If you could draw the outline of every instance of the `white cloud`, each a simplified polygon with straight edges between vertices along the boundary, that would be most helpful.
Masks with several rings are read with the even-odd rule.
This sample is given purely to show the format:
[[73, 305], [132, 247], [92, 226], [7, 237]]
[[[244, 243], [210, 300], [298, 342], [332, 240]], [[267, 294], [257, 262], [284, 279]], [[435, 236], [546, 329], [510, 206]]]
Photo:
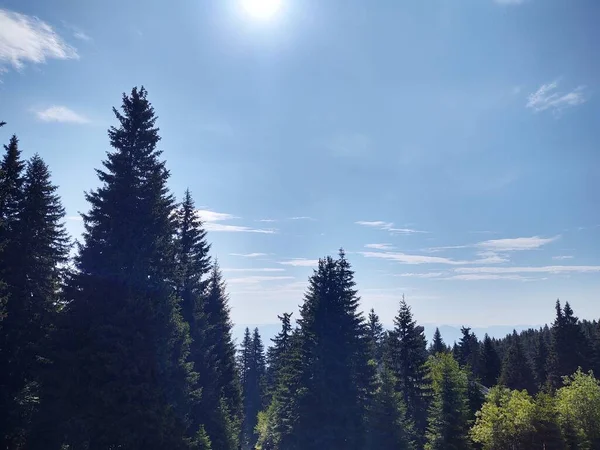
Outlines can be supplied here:
[[484, 251], [476, 254], [480, 257], [475, 261], [472, 262], [475, 264], [499, 264], [510, 261], [508, 258], [497, 253], [492, 251]]
[[269, 223], [273, 223], [278, 221], [274, 219], [273, 219], [259, 219], [258, 222]]
[[255, 284], [267, 281], [271, 281], [288, 280], [295, 278], [291, 276], [247, 276], [249, 277], [233, 278], [228, 280], [228, 284]]
[[407, 228], [395, 228], [393, 223], [389, 222], [379, 221], [357, 221], [356, 224], [363, 226], [375, 228], [383, 230], [388, 231], [393, 234], [407, 234], [424, 233], [428, 232], [419, 230]]
[[74, 30], [73, 36], [78, 39], [85, 41], [89, 41], [88, 42], [92, 40], [92, 38], [84, 32], [80, 30], [76, 30], [75, 32]]
[[534, 279], [532, 278], [524, 277], [520, 275], [509, 275], [487, 274], [463, 274], [461, 275], [456, 275], [449, 277], [443, 279], [448, 280], [456, 280], [471, 281], [494, 280], [503, 280], [526, 281], [530, 281]]
[[293, 259], [279, 262], [279, 264], [292, 266], [297, 267], [316, 267], [318, 263], [317, 259], [294, 258]]
[[533, 267], [529, 266], [521, 267], [467, 267], [454, 269], [454, 272], [466, 274], [507, 274], [530, 273], [549, 273], [553, 274], [574, 273], [593, 273], [600, 272], [600, 266], [566, 266], [549, 266]]
[[241, 253], [230, 253], [230, 256], [235, 256], [249, 258], [253, 258], [265, 256], [268, 256], [268, 254], [255, 252], [256, 253], [239, 254]]
[[422, 250], [431, 253], [435, 253], [451, 249], [459, 249], [471, 247], [468, 245], [455, 245], [451, 246], [445, 246], [433, 247]]
[[85, 124], [90, 122], [88, 118], [64, 106], [59, 106], [55, 105], [45, 109], [34, 111], [39, 120], [46, 122], [73, 123], [78, 124]]
[[226, 213], [221, 213], [208, 210], [197, 210], [197, 214], [204, 223], [204, 228], [209, 231], [220, 232], [244, 232], [249, 233], [272, 234], [276, 233], [276, 229], [258, 229], [244, 226], [224, 224], [219, 222], [237, 219], [239, 219], [239, 217]]
[[383, 243], [376, 243], [374, 244], [366, 244], [365, 247], [366, 248], [381, 250], [393, 250], [394, 248], [391, 244]]
[[283, 272], [286, 270], [282, 268], [223, 268], [225, 269], [220, 269], [224, 272], [233, 272], [237, 273], [248, 272]]
[[526, 107], [538, 112], [549, 110], [557, 113], [567, 108], [581, 105], [587, 101], [585, 94], [585, 86], [579, 86], [569, 92], [563, 92], [557, 91], [558, 85], [558, 80], [554, 82], [542, 85], [536, 92], [532, 93], [528, 96], [528, 100]]
[[555, 260], [563, 260], [572, 259], [575, 257], [571, 255], [560, 255], [558, 256], [553, 256], [552, 259]]
[[0, 9], [0, 66], [9, 65], [19, 71], [28, 63], [40, 64], [45, 62], [49, 59], [77, 59], [78, 55], [75, 49], [66, 43], [48, 24], [33, 16], [29, 16], [4, 9]]
[[289, 220], [304, 220], [311, 221], [315, 221], [317, 220], [313, 218], [308, 216], [296, 216], [294, 217], [290, 217]]
[[387, 259], [406, 264], [438, 264], [459, 265], [466, 264], [469, 262], [463, 261], [458, 261], [447, 258], [422, 255], [412, 255], [395, 252], [357, 252], [360, 254], [368, 258], [374, 258]]
[[405, 277], [422, 278], [426, 279], [431, 278], [436, 278], [441, 276], [444, 274], [441, 272], [430, 272], [426, 273], [405, 273], [399, 274], [396, 276]]
[[505, 252], [512, 251], [533, 250], [558, 239], [560, 236], [559, 235], [549, 238], [542, 238], [538, 236], [514, 238], [489, 240], [478, 243], [474, 245], [479, 248], [491, 251]]

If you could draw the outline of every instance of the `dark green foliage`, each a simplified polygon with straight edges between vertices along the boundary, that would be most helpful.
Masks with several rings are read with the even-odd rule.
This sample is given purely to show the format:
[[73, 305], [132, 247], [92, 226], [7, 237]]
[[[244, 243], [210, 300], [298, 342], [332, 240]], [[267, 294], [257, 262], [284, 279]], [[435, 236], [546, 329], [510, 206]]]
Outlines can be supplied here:
[[272, 340], [272, 345], [268, 348], [267, 353], [266, 391], [267, 403], [270, 402], [272, 394], [273, 394], [277, 386], [278, 374], [284, 362], [285, 356], [289, 351], [291, 344], [292, 331], [291, 320], [292, 313], [284, 313], [283, 315], [278, 317], [282, 324], [282, 329]]
[[398, 381], [398, 390], [402, 393], [404, 401], [407, 407], [407, 417], [414, 423], [415, 427], [417, 445], [422, 445], [427, 424], [427, 390], [424, 364], [427, 360], [426, 340], [424, 334], [423, 327], [418, 326], [412, 315], [411, 309], [403, 297], [400, 303], [399, 311], [394, 321], [395, 327], [389, 333], [386, 345], [386, 363]]
[[427, 364], [428, 376], [432, 386], [433, 397], [429, 411], [425, 450], [465, 450], [471, 448], [468, 436], [469, 427], [468, 384], [468, 376], [451, 354], [445, 353], [440, 353], [429, 357]]
[[[4, 277], [7, 296], [6, 315], [0, 326], [0, 366], [5, 368], [0, 376], [1, 393], [0, 398], [0, 438], [3, 446], [10, 448], [17, 447], [26, 441], [31, 421], [39, 406], [41, 375], [48, 362], [49, 354], [47, 339], [56, 319], [59, 297], [68, 250], [68, 240], [63, 223], [64, 211], [54, 185], [51, 183], [49, 170], [41, 158], [36, 155], [29, 161], [23, 179], [18, 172], [11, 182], [19, 188], [4, 199], [3, 217], [7, 226], [4, 230], [6, 249], [11, 254], [10, 264], [5, 267]], [[6, 167], [5, 174], [22, 171], [14, 136], [4, 161], [13, 160]], [[3, 178], [2, 182], [8, 184], [9, 180]]]
[[479, 376], [479, 358], [480, 354], [479, 343], [474, 333], [472, 333], [470, 328], [466, 327], [461, 327], [462, 336], [458, 344], [456, 357], [458, 362], [463, 366], [468, 368], [475, 376]]
[[109, 129], [110, 143], [114, 150], [108, 153], [103, 170], [97, 170], [101, 186], [85, 196], [92, 207], [83, 217], [85, 230], [77, 261], [78, 272], [71, 282], [67, 294], [68, 303], [56, 343], [55, 390], [57, 409], [66, 418], [56, 417], [64, 435], [64, 443], [76, 448], [181, 449], [191, 446], [187, 434], [191, 387], [195, 377], [188, 359], [189, 328], [179, 313], [179, 301], [173, 288], [177, 275], [173, 237], [176, 231], [174, 200], [166, 185], [169, 174], [156, 146], [160, 138], [155, 123], [156, 117], [143, 89], [134, 88], [130, 95], [123, 95], [122, 112], [113, 109], [119, 125]]
[[501, 362], [493, 342], [491, 338], [486, 334], [485, 334], [480, 353], [480, 380], [483, 385], [489, 388], [496, 385], [501, 371]]
[[241, 437], [242, 449], [253, 449], [258, 439], [255, 429], [257, 425], [258, 413], [263, 408], [265, 373], [266, 371], [264, 349], [258, 328], [255, 329], [252, 337], [248, 328], [246, 327], [244, 339], [241, 346], [239, 370], [240, 372], [243, 396], [243, 419]]
[[449, 350], [448, 346], [444, 342], [440, 333], [439, 328], [436, 327], [434, 334], [432, 343], [428, 350], [430, 355], [434, 355], [440, 353], [448, 352]]
[[367, 418], [367, 450], [406, 450], [414, 448], [411, 438], [413, 434], [413, 426], [406, 418], [406, 408], [401, 395], [395, 389], [397, 381], [389, 369], [383, 367], [378, 377], [377, 387], [370, 405]]
[[365, 431], [364, 423], [367, 400], [366, 396], [371, 383], [368, 361], [368, 344], [365, 338], [366, 333], [364, 320], [358, 310], [358, 297], [354, 286], [353, 273], [342, 250], [339, 259], [335, 260], [330, 257], [320, 260], [317, 268], [310, 280], [304, 303], [301, 308], [300, 333], [301, 356], [297, 405], [297, 422], [292, 426], [291, 445], [280, 447], [307, 450], [343, 448], [350, 450], [362, 449], [364, 445]]
[[525, 354], [521, 345], [519, 335], [514, 331], [511, 339], [511, 343], [503, 362], [499, 383], [511, 389], [521, 390], [525, 389], [531, 394], [536, 393], [536, 385], [534, 376], [528, 359]]
[[380, 321], [379, 316], [375, 313], [374, 309], [371, 309], [368, 316], [367, 323], [367, 336], [369, 348], [369, 356], [379, 364], [381, 363], [382, 359], [384, 331], [383, 326]]
[[533, 361], [533, 365], [534, 375], [538, 386], [541, 387], [545, 385], [547, 380], [548, 375], [547, 370], [547, 365], [549, 354], [548, 347], [545, 339], [542, 333], [539, 333], [537, 337], [537, 341], [534, 353]]

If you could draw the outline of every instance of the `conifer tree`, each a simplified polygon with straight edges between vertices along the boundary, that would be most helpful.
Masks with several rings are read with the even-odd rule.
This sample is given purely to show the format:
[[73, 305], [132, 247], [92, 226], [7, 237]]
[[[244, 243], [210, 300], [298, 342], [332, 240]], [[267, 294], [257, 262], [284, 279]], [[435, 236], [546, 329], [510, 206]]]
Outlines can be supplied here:
[[292, 313], [282, 313], [284, 314], [278, 317], [282, 324], [282, 330], [273, 338], [271, 340], [273, 344], [268, 348], [267, 353], [266, 391], [267, 399], [269, 403], [272, 395], [275, 390], [277, 384], [278, 374], [284, 361], [283, 362], [285, 356], [290, 349], [292, 333], [291, 319]]
[[534, 355], [533, 364], [534, 373], [537, 384], [540, 387], [544, 386], [547, 380], [547, 365], [549, 354], [548, 348], [544, 337], [541, 332], [537, 335], [536, 344]]
[[415, 448], [411, 439], [414, 433], [413, 426], [406, 418], [406, 408], [401, 394], [396, 391], [396, 380], [389, 369], [383, 367], [378, 376], [377, 387], [369, 408], [367, 423], [367, 450], [407, 450]]
[[433, 396], [429, 411], [425, 450], [465, 450], [471, 448], [468, 436], [469, 429], [468, 382], [468, 376], [451, 354], [445, 353], [439, 353], [430, 357], [427, 363], [428, 375], [432, 386]]
[[536, 386], [534, 377], [531, 368], [530, 363], [522, 348], [519, 335], [513, 330], [510, 346], [506, 352], [502, 367], [499, 383], [511, 389], [521, 390], [525, 389], [531, 394], [536, 393]]
[[374, 309], [372, 308], [369, 313], [367, 321], [367, 335], [369, 346], [369, 356], [378, 363], [381, 363], [382, 353], [382, 347], [384, 334], [384, 330], [379, 318]]
[[429, 354], [434, 355], [438, 353], [443, 353], [449, 351], [448, 347], [447, 347], [442, 338], [439, 328], [436, 327], [434, 334], [432, 343], [429, 348]]
[[251, 338], [249, 330], [247, 327], [242, 345], [240, 371], [242, 383], [243, 401], [244, 410], [243, 417], [241, 441], [243, 449], [253, 449], [257, 441], [258, 437], [255, 430], [257, 424], [258, 414], [263, 405], [264, 393], [265, 360], [264, 349], [258, 328], [255, 329]]
[[[65, 420], [60, 420], [64, 444], [74, 448], [183, 449], [192, 445], [187, 436], [191, 386], [195, 378], [188, 361], [189, 328], [179, 315], [179, 301], [173, 288], [176, 273], [174, 236], [176, 231], [174, 199], [166, 185], [169, 174], [156, 147], [160, 139], [154, 110], [148, 100], [146, 89], [133, 88], [130, 95], [124, 94], [121, 110], [112, 109], [119, 124], [108, 131], [112, 149], [103, 163], [104, 168], [96, 171], [100, 181], [100, 188], [85, 195], [91, 207], [83, 217], [85, 229], [77, 260], [77, 271], [67, 291], [68, 303], [56, 342], [55, 404], [63, 403], [56, 410], [65, 415]], [[44, 448], [44, 434], [40, 431], [35, 448]]]
[[207, 417], [203, 422], [207, 433], [215, 449], [236, 450], [239, 444], [239, 439], [242, 416], [242, 400], [241, 385], [236, 360], [236, 350], [232, 335], [232, 326], [225, 283], [222, 277], [218, 262], [214, 262], [209, 278], [209, 282], [204, 302], [204, 311], [207, 323], [205, 334], [206, 346], [209, 350], [208, 360], [212, 361], [214, 373], [211, 386], [202, 396], [202, 405]]
[[386, 362], [398, 381], [398, 390], [402, 393], [407, 409], [408, 419], [415, 424], [416, 440], [417, 445], [422, 445], [427, 422], [427, 396], [424, 364], [427, 360], [426, 340], [422, 326], [418, 326], [413, 317], [410, 307], [403, 297], [400, 303], [399, 311], [394, 321], [395, 327], [389, 334], [386, 347]]
[[501, 362], [492, 340], [486, 332], [481, 348], [480, 361], [480, 379], [482, 384], [487, 387], [490, 388], [496, 384], [500, 375], [501, 369]]
[[462, 336], [458, 344], [457, 351], [457, 360], [462, 366], [467, 367], [475, 376], [479, 376], [479, 358], [480, 354], [479, 343], [474, 333], [472, 333], [470, 328], [466, 327], [461, 327]]
[[296, 412], [297, 418], [290, 437], [291, 445], [280, 447], [307, 450], [342, 448], [353, 450], [363, 449], [365, 435], [364, 422], [367, 403], [367, 391], [370, 387], [368, 349], [364, 319], [358, 311], [358, 298], [352, 271], [344, 254], [342, 250], [337, 261], [330, 257], [319, 260], [318, 267], [311, 278], [300, 313], [300, 330], [301, 350], [299, 398]]
[[9, 223], [11, 233], [6, 240], [13, 253], [6, 288], [8, 293], [7, 316], [1, 325], [2, 341], [0, 355], [3, 369], [2, 382], [2, 415], [7, 414], [2, 420], [2, 441], [8, 448], [19, 447], [26, 440], [31, 421], [39, 403], [41, 374], [48, 362], [49, 355], [47, 340], [56, 318], [59, 295], [62, 286], [64, 269], [68, 251], [68, 240], [63, 222], [64, 210], [56, 193], [57, 188], [51, 183], [49, 170], [41, 158], [35, 154], [28, 163], [22, 184], [21, 201], [15, 204], [16, 214]]

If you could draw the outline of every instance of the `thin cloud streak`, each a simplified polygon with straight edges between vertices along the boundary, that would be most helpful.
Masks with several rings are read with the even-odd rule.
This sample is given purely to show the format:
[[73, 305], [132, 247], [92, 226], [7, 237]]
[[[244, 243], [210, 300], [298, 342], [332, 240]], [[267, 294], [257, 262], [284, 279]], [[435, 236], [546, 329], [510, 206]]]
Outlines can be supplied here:
[[38, 119], [45, 122], [71, 123], [76, 124], [86, 124], [90, 122], [90, 120], [84, 116], [64, 106], [55, 105], [45, 109], [34, 111]]
[[419, 230], [408, 228], [395, 228], [393, 222], [375, 221], [356, 221], [355, 224], [387, 231], [393, 234], [403, 234], [407, 235], [412, 234], [429, 233], [426, 231]]
[[230, 256], [235, 256], [247, 258], [253, 258], [265, 256], [269, 256], [268, 255], [267, 253], [261, 253], [255, 252], [257, 253], [249, 253], [245, 254], [235, 253], [230, 253]]
[[220, 223], [220, 222], [239, 219], [239, 217], [226, 213], [221, 213], [209, 210], [201, 209], [196, 211], [198, 216], [204, 223], [204, 227], [207, 231], [222, 232], [242, 232], [249, 233], [270, 234], [274, 234], [278, 231], [274, 229], [259, 229], [246, 226], [234, 225]]
[[553, 274], [576, 273], [593, 273], [600, 272], [600, 266], [548, 266], [534, 267], [530, 266], [520, 267], [467, 267], [454, 269], [456, 273], [471, 274], [481, 273], [484, 274], [507, 274], [530, 273], [549, 273]]
[[565, 109], [581, 105], [587, 101], [585, 94], [585, 86], [581, 85], [569, 92], [563, 92], [557, 91], [559, 82], [557, 81], [542, 85], [539, 89], [528, 96], [528, 100], [526, 107], [537, 113], [548, 110], [558, 113]]
[[366, 248], [381, 250], [393, 250], [395, 247], [390, 244], [384, 243], [376, 243], [374, 244], [366, 244], [365, 247]]
[[291, 276], [247, 276], [249, 277], [234, 278], [228, 279], [228, 284], [257, 284], [262, 282], [271, 281], [290, 280], [295, 278]]
[[224, 272], [238, 273], [251, 272], [283, 272], [286, 270], [282, 268], [223, 268], [225, 269], [220, 269]]
[[286, 261], [280, 261], [279, 264], [291, 266], [296, 267], [316, 267], [318, 263], [318, 259], [317, 259], [294, 258]]

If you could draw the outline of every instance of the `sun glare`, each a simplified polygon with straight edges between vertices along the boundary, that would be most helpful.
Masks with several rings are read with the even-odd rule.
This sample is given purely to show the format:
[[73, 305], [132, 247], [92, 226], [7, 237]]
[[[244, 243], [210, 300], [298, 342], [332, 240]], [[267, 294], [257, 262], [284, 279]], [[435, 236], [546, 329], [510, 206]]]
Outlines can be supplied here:
[[251, 16], [258, 19], [268, 19], [272, 17], [277, 13], [281, 6], [281, 0], [241, 0], [242, 5], [245, 11]]

